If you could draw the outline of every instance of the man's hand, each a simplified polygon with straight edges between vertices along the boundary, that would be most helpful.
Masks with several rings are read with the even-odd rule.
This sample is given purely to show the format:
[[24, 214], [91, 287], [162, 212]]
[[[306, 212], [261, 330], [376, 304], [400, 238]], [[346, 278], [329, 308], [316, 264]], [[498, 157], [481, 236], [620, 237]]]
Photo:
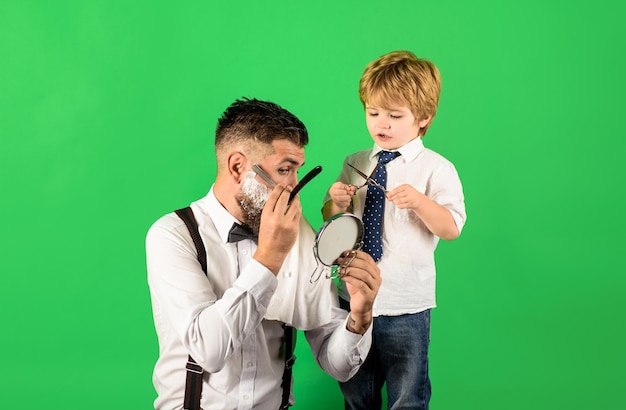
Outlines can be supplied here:
[[301, 204], [298, 196], [294, 197], [289, 205], [288, 202], [291, 188], [278, 185], [273, 189], [262, 211], [257, 250], [253, 257], [276, 275], [277, 275], [283, 263], [286, 256], [293, 246], [297, 238], [299, 227], [299, 222], [302, 212]]
[[[350, 295], [350, 316], [348, 320], [348, 330], [355, 333], [364, 334], [371, 324], [372, 320], [372, 307], [382, 281], [379, 268], [370, 255], [362, 251], [356, 251], [356, 256], [352, 262], [347, 267], [341, 268], [340, 273]], [[339, 264], [346, 263], [352, 258], [351, 254], [338, 259]]]

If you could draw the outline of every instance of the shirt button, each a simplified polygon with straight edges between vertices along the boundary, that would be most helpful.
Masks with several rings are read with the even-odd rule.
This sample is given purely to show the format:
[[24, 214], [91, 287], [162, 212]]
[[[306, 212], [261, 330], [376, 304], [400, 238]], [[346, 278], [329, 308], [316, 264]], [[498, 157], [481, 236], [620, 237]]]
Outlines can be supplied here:
[[244, 249], [244, 250], [241, 251], [242, 254], [247, 255], [248, 251]]
[[243, 399], [247, 401], [248, 400], [250, 399], [249, 395], [245, 394], [247, 395], [243, 395]]
[[293, 274], [289, 271], [290, 272], [286, 272], [282, 275], [285, 277], [291, 277], [292, 275]]
[[247, 362], [247, 367], [252, 367], [253, 365], [253, 363], [251, 362]]

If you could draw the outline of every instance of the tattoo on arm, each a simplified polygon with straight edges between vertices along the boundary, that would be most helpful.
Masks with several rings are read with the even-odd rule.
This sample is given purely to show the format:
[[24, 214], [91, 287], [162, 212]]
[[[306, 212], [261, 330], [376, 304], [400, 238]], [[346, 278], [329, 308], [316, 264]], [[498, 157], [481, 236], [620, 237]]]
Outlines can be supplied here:
[[356, 321], [353, 319], [351, 315], [349, 315], [347, 323], [347, 330], [353, 333], [364, 334], [370, 326], [370, 322], [364, 323], [360, 326], [357, 327]]

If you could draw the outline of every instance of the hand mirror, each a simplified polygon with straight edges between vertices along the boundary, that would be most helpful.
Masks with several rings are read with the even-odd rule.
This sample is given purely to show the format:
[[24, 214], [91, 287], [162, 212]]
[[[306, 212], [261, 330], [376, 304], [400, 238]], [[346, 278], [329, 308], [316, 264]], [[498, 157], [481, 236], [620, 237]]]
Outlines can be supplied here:
[[[363, 241], [364, 229], [362, 221], [354, 215], [349, 213], [340, 213], [333, 216], [326, 221], [320, 229], [316, 236], [313, 251], [317, 262], [317, 266], [310, 279], [311, 283], [318, 281], [323, 273], [327, 279], [340, 277], [339, 269], [348, 266], [356, 256], [356, 250], [360, 250], [363, 245]], [[351, 251], [353, 257], [342, 265], [337, 264], [337, 259], [346, 251]]]

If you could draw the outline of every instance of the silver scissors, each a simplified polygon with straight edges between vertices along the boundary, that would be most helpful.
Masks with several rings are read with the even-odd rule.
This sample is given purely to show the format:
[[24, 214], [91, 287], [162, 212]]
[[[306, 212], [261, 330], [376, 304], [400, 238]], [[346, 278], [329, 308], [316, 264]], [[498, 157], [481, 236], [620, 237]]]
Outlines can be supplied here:
[[355, 186], [357, 190], [358, 189], [359, 189], [366, 185], [371, 185], [376, 187], [380, 189], [386, 194], [389, 192], [386, 188], [372, 178], [372, 175], [374, 175], [379, 165], [379, 164], [375, 167], [370, 176], [368, 176], [358, 169], [351, 164], [349, 162], [347, 165], [349, 166], [363, 178], [365, 179], [365, 184], [364, 184], [360, 186]]

